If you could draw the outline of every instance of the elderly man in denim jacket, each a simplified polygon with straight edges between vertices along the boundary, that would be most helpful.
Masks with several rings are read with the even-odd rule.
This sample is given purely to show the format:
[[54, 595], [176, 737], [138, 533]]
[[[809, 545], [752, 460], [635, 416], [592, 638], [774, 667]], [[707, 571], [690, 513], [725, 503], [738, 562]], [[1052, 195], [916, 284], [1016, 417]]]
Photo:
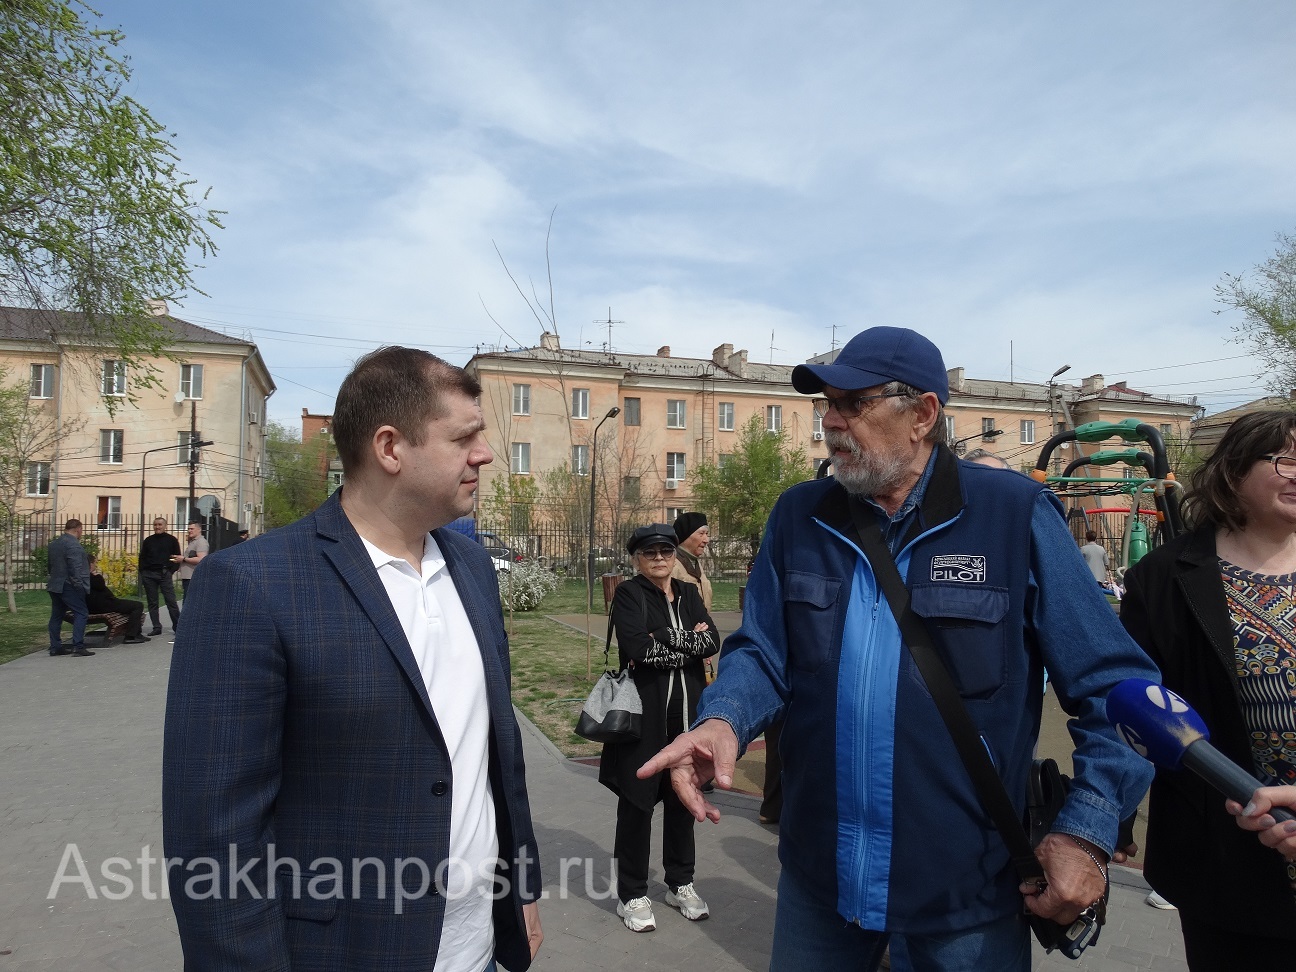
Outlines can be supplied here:
[[[890, 933], [903, 934], [915, 970], [1030, 970], [1030, 938], [1022, 907], [1066, 925], [1104, 893], [1103, 868], [1116, 848], [1119, 821], [1133, 812], [1150, 782], [1152, 767], [1119, 741], [1105, 719], [1105, 697], [1111, 686], [1128, 677], [1159, 678], [1156, 669], [1122, 629], [1088, 573], [1052, 494], [1030, 479], [957, 460], [945, 444], [948, 380], [939, 350], [908, 328], [876, 327], [855, 336], [831, 365], [798, 365], [791, 378], [798, 392], [816, 394], [835, 477], [794, 487], [779, 498], [748, 584], [743, 627], [726, 641], [719, 678], [702, 697], [698, 722], [644, 767], [645, 774], [671, 766], [674, 786], [698, 819], [720, 817], [699, 790], [713, 774], [721, 788], [731, 785], [735, 757], [769, 724], [783, 717], [784, 801], [780, 839], [781, 865], [771, 970], [875, 969]], [[992, 761], [1021, 810], [1039, 727], [1046, 665], [1062, 706], [1073, 716], [1075, 785], [1038, 851], [1048, 888], [1021, 887], [1003, 841], [991, 825], [860, 546], [855, 523], [859, 516], [875, 518], [911, 593], [912, 607], [932, 632]]]

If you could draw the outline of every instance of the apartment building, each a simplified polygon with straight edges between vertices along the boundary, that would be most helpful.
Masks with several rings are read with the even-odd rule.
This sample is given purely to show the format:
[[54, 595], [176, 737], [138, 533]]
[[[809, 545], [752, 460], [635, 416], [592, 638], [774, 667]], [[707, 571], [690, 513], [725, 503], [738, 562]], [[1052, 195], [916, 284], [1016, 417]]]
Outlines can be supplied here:
[[[690, 474], [699, 462], [720, 462], [734, 449], [739, 430], [756, 414], [769, 430], [786, 429], [790, 446], [803, 447], [812, 460], [806, 478], [825, 456], [821, 427], [808, 399], [791, 389], [792, 364], [760, 364], [749, 361], [748, 352], [723, 343], [706, 359], [672, 356], [669, 345], [650, 355], [563, 349], [556, 334], [544, 333], [538, 347], [475, 354], [465, 367], [483, 385], [482, 405], [496, 462], [483, 469], [481, 495], [488, 495], [493, 481], [510, 473], [533, 476], [564, 464], [580, 475], [588, 474], [591, 455], [597, 446], [598, 474], [652, 499], [654, 511], [666, 521], [691, 506]], [[1191, 421], [1200, 411], [1195, 399], [1156, 396], [1129, 388], [1125, 382], [1106, 384], [1102, 375], [1093, 375], [1078, 384], [1025, 383], [972, 379], [959, 367], [949, 369], [951, 396], [946, 412], [949, 436], [960, 454], [979, 447], [1000, 455], [1014, 467], [1031, 468], [1052, 431], [1095, 421], [1118, 421], [1133, 417], [1157, 426], [1167, 441], [1187, 441]], [[1073, 444], [1057, 451], [1059, 464], [1096, 451], [1103, 446]], [[815, 362], [831, 361], [835, 352], [810, 359]]]
[[[178, 529], [191, 518], [191, 502], [218, 503], [222, 516], [259, 533], [263, 496], [264, 431], [267, 400], [276, 388], [255, 344], [203, 328], [172, 316], [160, 304], [155, 311], [172, 336], [166, 355], [151, 359], [157, 386], [144, 383], [144, 372], [85, 342], [78, 315], [0, 307], [0, 364], [9, 385], [23, 385], [37, 412], [57, 430], [57, 442], [47, 453], [28, 460], [24, 512], [48, 514], [51, 521], [75, 515], [101, 531], [137, 529], [141, 508], [146, 522], [161, 514]], [[190, 441], [211, 441], [197, 453], [191, 494]]]

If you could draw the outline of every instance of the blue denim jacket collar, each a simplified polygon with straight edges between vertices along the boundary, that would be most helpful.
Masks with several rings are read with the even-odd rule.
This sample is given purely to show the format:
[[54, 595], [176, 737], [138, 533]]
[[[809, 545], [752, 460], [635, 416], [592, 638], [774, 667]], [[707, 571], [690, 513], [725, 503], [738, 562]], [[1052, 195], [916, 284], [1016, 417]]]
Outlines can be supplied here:
[[894, 555], [902, 544], [902, 539], [910, 534], [909, 528], [919, 517], [919, 512], [934, 471], [938, 449], [934, 448], [920, 477], [895, 514], [887, 514], [884, 508], [871, 497], [860, 497], [863, 503], [873, 510], [880, 520], [884, 539]]

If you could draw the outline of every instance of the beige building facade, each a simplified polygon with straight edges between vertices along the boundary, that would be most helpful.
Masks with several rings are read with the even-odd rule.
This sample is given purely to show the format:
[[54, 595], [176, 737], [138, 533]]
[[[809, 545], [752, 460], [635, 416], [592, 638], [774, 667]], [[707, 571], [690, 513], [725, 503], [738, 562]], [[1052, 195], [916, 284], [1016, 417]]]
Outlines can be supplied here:
[[58, 430], [57, 444], [46, 454], [30, 457], [22, 512], [48, 514], [56, 521], [75, 516], [84, 520], [87, 530], [137, 532], [142, 505], [144, 522], [163, 515], [175, 530], [182, 530], [191, 513], [190, 441], [208, 441], [193, 467], [193, 500], [219, 504], [222, 516], [257, 534], [261, 526], [266, 404], [276, 387], [255, 344], [215, 332], [165, 314], [160, 319], [174, 335], [167, 348], [170, 356], [152, 359], [156, 387], [142, 382], [144, 368], [132, 369], [106, 351], [100, 352], [77, 339], [77, 317], [0, 307], [0, 365], [7, 373], [7, 382], [25, 387], [34, 409]]
[[[827, 454], [810, 398], [792, 390], [792, 364], [757, 364], [727, 343], [714, 349], [709, 359], [674, 357], [666, 345], [653, 356], [563, 349], [556, 335], [545, 333], [538, 347], [476, 354], [465, 367], [482, 384], [482, 405], [496, 462], [483, 469], [479, 499], [489, 494], [493, 481], [510, 473], [531, 477], [563, 465], [583, 476], [588, 473], [591, 452], [597, 454], [600, 503], [609, 477], [645, 497], [648, 511], [668, 522], [678, 512], [692, 508], [691, 475], [699, 462], [719, 462], [734, 449], [740, 429], [755, 414], [768, 429], [785, 429], [790, 446], [803, 448], [812, 461], [805, 472], [808, 479]], [[1117, 422], [1131, 417], [1155, 426], [1171, 448], [1187, 441], [1193, 419], [1202, 411], [1193, 397], [1158, 397], [1094, 375], [1077, 384], [1008, 382], [968, 378], [961, 366], [949, 370], [951, 397], [945, 413], [949, 438], [960, 454], [981, 447], [1020, 469], [1031, 469], [1054, 431], [1098, 421]], [[1056, 471], [1078, 457], [1123, 446], [1115, 440], [1101, 444], [1070, 443], [1055, 451]], [[1094, 475], [1122, 477], [1122, 470], [1093, 467]], [[810, 360], [821, 363], [836, 357], [831, 352]]]

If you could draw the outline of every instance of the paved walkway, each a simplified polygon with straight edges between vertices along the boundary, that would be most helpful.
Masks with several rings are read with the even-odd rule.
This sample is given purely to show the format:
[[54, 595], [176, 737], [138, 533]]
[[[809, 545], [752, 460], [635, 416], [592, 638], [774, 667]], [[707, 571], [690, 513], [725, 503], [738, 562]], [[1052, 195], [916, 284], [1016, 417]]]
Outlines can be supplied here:
[[[174, 918], [159, 890], [161, 850], [160, 769], [162, 722], [170, 647], [157, 639], [148, 645], [109, 647], [92, 658], [50, 658], [42, 652], [0, 666], [0, 972], [126, 970], [148, 972], [179, 969], [181, 958]], [[660, 904], [657, 933], [635, 936], [622, 927], [606, 894], [616, 801], [594, 778], [595, 770], [565, 760], [533, 727], [523, 725], [529, 780], [548, 894], [541, 911], [547, 939], [536, 970], [559, 972], [611, 969], [764, 970], [767, 964], [778, 870], [775, 832], [758, 824], [756, 800], [739, 794], [717, 794], [724, 819], [698, 830], [698, 886], [712, 907], [713, 919], [693, 925]], [[1144, 906], [1141, 876], [1117, 868], [1108, 928], [1081, 963], [1040, 955], [1035, 969], [1172, 972], [1185, 969], [1175, 915]], [[51, 886], [73, 844], [84, 862], [94, 897], [78, 879], [61, 884], [51, 900]], [[116, 857], [109, 871], [132, 880], [132, 892], [101, 874], [104, 861]], [[77, 879], [76, 860], [69, 856], [62, 873]], [[649, 893], [659, 902], [665, 890], [658, 882]], [[563, 859], [573, 861], [564, 880]]]

